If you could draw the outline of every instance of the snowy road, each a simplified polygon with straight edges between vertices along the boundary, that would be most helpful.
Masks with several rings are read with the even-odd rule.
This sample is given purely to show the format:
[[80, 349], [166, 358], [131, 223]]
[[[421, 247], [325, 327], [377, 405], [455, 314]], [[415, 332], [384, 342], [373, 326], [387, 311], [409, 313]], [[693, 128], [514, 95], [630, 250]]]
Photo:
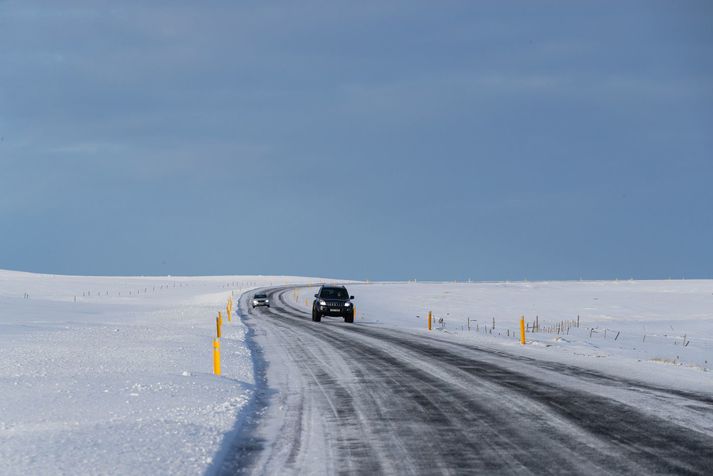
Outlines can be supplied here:
[[614, 377], [560, 363], [540, 361], [440, 339], [435, 332], [428, 335], [344, 323], [339, 319], [325, 317], [321, 323], [311, 323], [310, 316], [287, 301], [290, 290], [278, 289], [271, 292], [272, 309], [249, 310], [243, 300], [240, 308], [264, 355], [259, 352], [258, 379], [266, 379], [256, 402], [256, 415], [216, 472], [221, 473], [332, 473], [465, 474], [482, 473], [589, 474], [622, 473], [708, 474], [713, 464], [713, 395], [684, 392]]

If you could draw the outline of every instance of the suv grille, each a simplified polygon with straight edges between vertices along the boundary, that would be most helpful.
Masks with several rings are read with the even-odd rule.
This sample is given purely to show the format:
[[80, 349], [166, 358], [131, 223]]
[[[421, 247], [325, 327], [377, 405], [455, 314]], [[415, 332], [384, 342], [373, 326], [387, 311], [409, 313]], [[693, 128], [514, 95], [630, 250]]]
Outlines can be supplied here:
[[327, 306], [336, 308], [337, 307], [342, 307], [343, 305], [343, 303], [338, 301], [327, 301]]

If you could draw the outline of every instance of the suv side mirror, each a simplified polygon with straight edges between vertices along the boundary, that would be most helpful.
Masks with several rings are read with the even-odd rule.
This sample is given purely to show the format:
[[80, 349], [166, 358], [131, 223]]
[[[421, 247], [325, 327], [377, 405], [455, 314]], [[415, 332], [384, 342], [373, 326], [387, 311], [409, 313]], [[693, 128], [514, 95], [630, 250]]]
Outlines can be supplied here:
[[354, 296], [350, 296], [350, 300], [353, 300], [354, 298]]
[[318, 294], [314, 294], [314, 297], [317, 298], [318, 298]]

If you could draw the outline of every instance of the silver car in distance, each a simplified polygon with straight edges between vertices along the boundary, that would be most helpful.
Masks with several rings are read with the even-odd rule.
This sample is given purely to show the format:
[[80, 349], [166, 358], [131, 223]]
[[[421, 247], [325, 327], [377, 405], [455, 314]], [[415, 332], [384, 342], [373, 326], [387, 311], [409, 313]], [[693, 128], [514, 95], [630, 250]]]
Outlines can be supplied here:
[[253, 309], [260, 306], [265, 306], [269, 308], [270, 307], [269, 300], [266, 294], [255, 294], [253, 297], [252, 303], [252, 307]]

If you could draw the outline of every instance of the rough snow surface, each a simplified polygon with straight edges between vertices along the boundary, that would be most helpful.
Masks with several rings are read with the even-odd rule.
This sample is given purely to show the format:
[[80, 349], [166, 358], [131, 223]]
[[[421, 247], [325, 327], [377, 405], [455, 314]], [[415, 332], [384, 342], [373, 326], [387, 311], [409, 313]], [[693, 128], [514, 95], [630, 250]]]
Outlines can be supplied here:
[[[308, 307], [311, 289], [299, 296], [290, 290], [270, 291], [271, 309], [248, 310], [245, 320], [268, 357], [269, 405], [246, 443], [223, 462], [224, 475], [244, 470], [256, 474], [502, 474], [707, 474], [713, 462], [713, 397], [707, 371], [676, 365], [667, 366], [669, 377], [694, 374], [710, 391], [682, 391], [692, 381], [663, 384], [642, 381], [642, 368], [663, 366], [629, 359], [613, 352], [607, 357], [589, 358], [570, 352], [579, 344], [551, 348], [533, 333], [524, 347], [494, 333], [468, 335], [462, 331], [448, 331], [455, 325], [449, 321], [429, 332], [408, 323], [408, 314], [398, 315], [413, 302], [446, 292], [455, 301], [472, 302], [481, 285], [456, 289], [432, 285], [375, 285], [349, 287], [361, 306], [357, 323], [347, 325], [342, 318], [324, 316], [319, 323], [311, 321]], [[580, 287], [540, 284], [534, 289], [554, 302], [574, 304]], [[609, 362], [611, 372], [585, 368], [584, 361]], [[517, 293], [504, 293], [502, 307], [517, 306]], [[493, 286], [478, 298], [498, 298]], [[452, 315], [455, 307], [434, 314]], [[636, 292], [630, 288], [622, 299]]]
[[[469, 283], [387, 283], [355, 284], [348, 287], [350, 293], [356, 295], [357, 325], [390, 327], [418, 333], [426, 333], [428, 311], [434, 314], [431, 335], [435, 339], [457, 340], [545, 360], [562, 361], [615, 374], [677, 387], [710, 392], [713, 388], [713, 280], [654, 280], [650, 281], [589, 281]], [[303, 288], [291, 296], [297, 305], [310, 304], [315, 288]], [[519, 317], [523, 315], [528, 326], [527, 345], [519, 345]], [[530, 332], [535, 321], [539, 322], [539, 332]], [[579, 327], [575, 326], [579, 315]]]
[[[211, 347], [218, 310], [224, 313], [227, 297], [234, 295], [236, 309], [239, 295], [252, 288], [284, 284], [311, 284], [317, 280], [288, 277], [71, 277], [0, 271], [0, 474], [193, 474], [210, 472], [223, 457], [245, 414], [249, 414], [255, 389], [253, 354], [246, 344], [247, 330], [236, 316], [224, 325], [222, 343], [222, 378], [212, 375]], [[692, 281], [528, 282], [510, 283], [391, 283], [349, 284], [357, 308], [356, 326], [387, 327], [428, 337], [526, 356], [541, 361], [562, 361], [582, 367], [677, 388], [713, 392], [713, 280]], [[285, 295], [296, 306], [309, 310], [315, 288], [305, 286]], [[537, 320], [540, 331], [527, 333], [527, 345], [521, 346], [517, 339], [519, 315], [524, 315], [529, 327]], [[433, 311], [433, 331], [426, 331], [426, 316]], [[272, 369], [273, 375], [289, 374], [289, 366]]]
[[[0, 452], [0, 474], [145, 474], [157, 471], [166, 474], [197, 474], [207, 471], [249, 404], [254, 387], [252, 355], [245, 343], [246, 329], [235, 315], [230, 323], [224, 318], [227, 299], [253, 287], [310, 281], [303, 278], [238, 276], [214, 277], [72, 277], [0, 271]], [[212, 375], [212, 342], [215, 332], [215, 318], [220, 310], [223, 314], [222, 377]]]

